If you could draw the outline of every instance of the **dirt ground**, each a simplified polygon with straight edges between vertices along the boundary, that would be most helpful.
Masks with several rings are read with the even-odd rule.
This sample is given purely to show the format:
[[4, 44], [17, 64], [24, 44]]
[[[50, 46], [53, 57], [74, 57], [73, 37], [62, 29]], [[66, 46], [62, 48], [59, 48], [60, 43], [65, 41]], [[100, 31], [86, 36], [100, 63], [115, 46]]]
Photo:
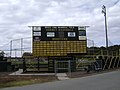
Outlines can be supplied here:
[[89, 76], [99, 74], [105, 73], [113, 71], [120, 70], [120, 68], [116, 68], [118, 69], [113, 69], [101, 71], [94, 72], [96, 71], [90, 71], [89, 73], [86, 71], [80, 71], [69, 73], [66, 74], [71, 78], [75, 78]]

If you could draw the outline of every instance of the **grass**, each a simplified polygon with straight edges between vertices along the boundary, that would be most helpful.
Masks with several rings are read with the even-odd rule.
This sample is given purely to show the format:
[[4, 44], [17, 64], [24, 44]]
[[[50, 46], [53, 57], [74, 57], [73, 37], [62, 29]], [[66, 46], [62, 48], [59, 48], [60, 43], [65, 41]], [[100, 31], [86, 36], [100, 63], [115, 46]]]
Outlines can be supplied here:
[[24, 80], [26, 79], [18, 79], [16, 78], [15, 80], [15, 78], [8, 81], [7, 82], [7, 78], [5, 82], [1, 82], [0, 84], [0, 88], [12, 87], [19, 86], [29, 85], [33, 84], [40, 83], [48, 82], [58, 80], [56, 78], [52, 76], [53, 77], [41, 77], [37, 78], [39, 77], [36, 78], [34, 77], [30, 79]]
[[0, 84], [0, 88], [11, 87], [16, 86], [20, 86], [33, 84], [33, 82], [26, 80], [22, 81], [15, 81], [9, 82], [5, 84]]

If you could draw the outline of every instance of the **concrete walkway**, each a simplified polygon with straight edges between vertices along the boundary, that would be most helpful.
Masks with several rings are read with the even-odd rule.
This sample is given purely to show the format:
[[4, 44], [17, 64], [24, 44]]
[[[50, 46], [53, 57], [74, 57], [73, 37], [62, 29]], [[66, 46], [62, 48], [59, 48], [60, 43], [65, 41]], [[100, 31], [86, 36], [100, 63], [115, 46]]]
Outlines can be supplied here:
[[57, 73], [57, 75], [56, 75], [59, 80], [65, 80], [69, 79], [66, 73]]
[[[31, 73], [27, 74], [23, 73], [23, 69], [19, 69], [19, 70], [8, 75], [18, 75], [22, 76], [26, 75], [27, 76], [31, 75], [40, 76], [44, 76], [51, 75], [55, 75], [55, 73], [33, 73], [29, 74]], [[60, 80], [65, 80], [70, 79], [67, 75], [66, 73], [57, 73], [56, 75], [59, 81]]]
[[8, 75], [18, 75], [22, 74], [23, 70], [24, 69], [19, 69], [19, 70]]
[[[44, 76], [51, 75], [55, 75], [55, 73], [33, 73], [29, 74], [31, 73], [27, 74], [23, 73], [23, 69], [19, 69], [19, 70], [8, 75], [18, 75], [22, 76], [26, 75], [27, 76], [31, 75], [40, 76]], [[56, 75], [59, 81], [60, 80], [65, 80], [69, 79], [66, 73], [57, 73]]]

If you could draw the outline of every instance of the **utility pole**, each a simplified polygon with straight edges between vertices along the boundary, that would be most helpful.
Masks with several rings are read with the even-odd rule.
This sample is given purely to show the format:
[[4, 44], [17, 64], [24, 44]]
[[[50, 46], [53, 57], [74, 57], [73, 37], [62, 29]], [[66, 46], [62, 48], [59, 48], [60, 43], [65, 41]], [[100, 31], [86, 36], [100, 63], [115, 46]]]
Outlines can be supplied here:
[[107, 26], [107, 22], [106, 13], [106, 6], [103, 5], [102, 8], [102, 13], [104, 14], [105, 18], [105, 25], [106, 37], [106, 48], [108, 51], [108, 37], [107, 30], [108, 30]]

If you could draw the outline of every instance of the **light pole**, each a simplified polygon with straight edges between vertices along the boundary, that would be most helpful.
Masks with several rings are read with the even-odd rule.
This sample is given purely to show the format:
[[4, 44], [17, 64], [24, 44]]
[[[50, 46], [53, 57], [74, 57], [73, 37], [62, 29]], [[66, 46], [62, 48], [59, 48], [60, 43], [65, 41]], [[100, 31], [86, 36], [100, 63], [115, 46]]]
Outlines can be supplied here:
[[22, 56], [23, 51], [22, 53], [23, 49], [23, 38], [21, 38], [21, 58], [23, 55]]
[[95, 51], [94, 47], [95, 48], [94, 44], [94, 40], [92, 40], [93, 48], [93, 55], [95, 54], [94, 50]]
[[12, 39], [10, 42], [10, 60], [11, 62], [12, 52]]
[[102, 13], [104, 14], [105, 18], [105, 25], [106, 37], [106, 49], [108, 49], [108, 41], [107, 28], [107, 24], [106, 11], [106, 6], [103, 5], [102, 8]]

